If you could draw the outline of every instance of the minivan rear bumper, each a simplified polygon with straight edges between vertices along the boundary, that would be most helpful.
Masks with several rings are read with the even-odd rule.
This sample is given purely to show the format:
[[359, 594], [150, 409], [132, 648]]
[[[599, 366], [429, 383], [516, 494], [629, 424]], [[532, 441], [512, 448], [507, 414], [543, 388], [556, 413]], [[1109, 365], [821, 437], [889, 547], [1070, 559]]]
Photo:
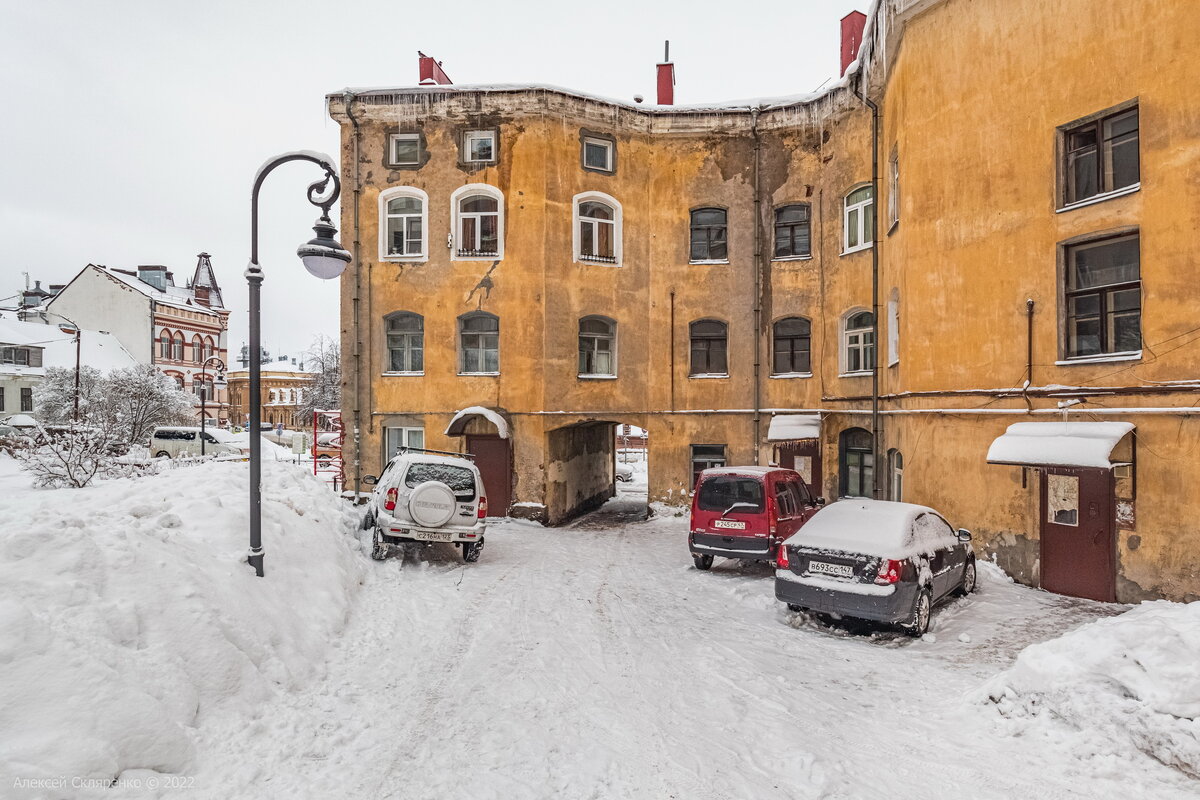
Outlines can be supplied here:
[[689, 550], [694, 555], [709, 555], [727, 558], [754, 561], [767, 561], [775, 559], [775, 551], [769, 539], [765, 538], [742, 536], [729, 536], [718, 534], [694, 533], [689, 536]]
[[[894, 591], [889, 594], [861, 594], [799, 583], [779, 576], [784, 570], [777, 570], [775, 584], [776, 599], [805, 609], [890, 624], [906, 623], [911, 619], [918, 586], [914, 583], [900, 583], [893, 585]], [[867, 583], [863, 588], [884, 589]], [[789, 571], [787, 575], [799, 578]]]

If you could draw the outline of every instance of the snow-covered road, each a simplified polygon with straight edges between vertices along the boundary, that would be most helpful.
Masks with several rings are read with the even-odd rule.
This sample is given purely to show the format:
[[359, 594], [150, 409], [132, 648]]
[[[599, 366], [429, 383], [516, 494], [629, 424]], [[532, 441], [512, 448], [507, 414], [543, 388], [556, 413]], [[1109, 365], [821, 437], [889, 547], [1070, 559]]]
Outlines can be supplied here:
[[721, 561], [709, 574], [693, 570], [684, 542], [686, 517], [638, 521], [634, 500], [618, 498], [595, 516], [558, 530], [507, 522], [491, 527], [482, 561], [465, 567], [450, 546], [408, 552], [370, 566], [344, 637], [333, 643], [326, 680], [258, 707], [199, 720], [200, 754], [191, 795], [228, 798], [689, 798], [1061, 798], [1194, 797], [1195, 786], [1178, 772], [1151, 761], [1083, 761], [1060, 750], [1055, 740], [1001, 735], [991, 710], [968, 698], [988, 678], [1009, 664], [1022, 647], [1120, 609], [1014, 586], [992, 570], [983, 570], [981, 592], [936, 612], [931, 636], [915, 641], [896, 634], [828, 628], [775, 602], [770, 570]]

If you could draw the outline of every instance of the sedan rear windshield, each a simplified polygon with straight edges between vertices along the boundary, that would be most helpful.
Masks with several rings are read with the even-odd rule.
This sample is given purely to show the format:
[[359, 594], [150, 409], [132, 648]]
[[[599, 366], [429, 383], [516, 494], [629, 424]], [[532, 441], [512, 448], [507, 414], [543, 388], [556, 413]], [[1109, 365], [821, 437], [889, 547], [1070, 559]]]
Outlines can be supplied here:
[[473, 472], [467, 468], [446, 464], [415, 463], [410, 465], [405, 478], [405, 485], [411, 488], [428, 481], [439, 481], [447, 485], [459, 500], [469, 500], [475, 497], [475, 477]]
[[761, 513], [764, 509], [762, 484], [754, 478], [730, 475], [718, 475], [704, 480], [700, 486], [698, 503], [700, 510], [724, 512], [736, 503], [746, 503], [754, 506], [753, 511], [749, 508], [738, 508], [735, 513]]

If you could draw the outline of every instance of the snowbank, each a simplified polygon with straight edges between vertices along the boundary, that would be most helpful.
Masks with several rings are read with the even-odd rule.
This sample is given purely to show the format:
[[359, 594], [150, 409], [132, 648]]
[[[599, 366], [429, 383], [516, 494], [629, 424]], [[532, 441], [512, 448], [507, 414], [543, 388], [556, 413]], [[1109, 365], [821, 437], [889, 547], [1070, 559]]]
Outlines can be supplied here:
[[1158, 601], [1145, 603], [1121, 615], [1092, 622], [1058, 638], [1026, 647], [1009, 670], [993, 678], [981, 691], [977, 700], [993, 703], [999, 713], [1021, 729], [1038, 728], [1051, 737], [1075, 730], [1088, 735], [1087, 751], [1100, 755], [1121, 755], [1132, 748], [1200, 780], [1200, 602], [1185, 604]]
[[[262, 460], [289, 461], [295, 457], [291, 450], [278, 445], [264, 436], [260, 437]], [[251, 443], [249, 432], [244, 431], [236, 434], [227, 434], [228, 438], [223, 440], [232, 445], [244, 448], [249, 448]]]
[[110, 780], [133, 768], [181, 774], [193, 763], [193, 727], [208, 713], [229, 704], [250, 707], [319, 678], [329, 641], [342, 629], [359, 576], [348, 506], [303, 469], [267, 461], [263, 466], [263, 535], [266, 552], [266, 577], [259, 580], [245, 563], [248, 523], [246, 463], [209, 463], [137, 479], [123, 479], [74, 490], [6, 492], [0, 500], [0, 768], [0, 781], [65, 776]]

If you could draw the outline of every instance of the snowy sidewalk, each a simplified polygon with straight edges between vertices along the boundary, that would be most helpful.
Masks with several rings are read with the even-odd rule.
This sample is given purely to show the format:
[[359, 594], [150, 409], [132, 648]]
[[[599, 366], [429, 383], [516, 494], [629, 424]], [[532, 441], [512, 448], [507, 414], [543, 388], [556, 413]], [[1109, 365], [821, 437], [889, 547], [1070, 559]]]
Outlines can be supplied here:
[[1144, 758], [1100, 772], [1048, 741], [1000, 735], [993, 714], [964, 698], [1011, 662], [1022, 647], [1121, 609], [1018, 587], [984, 569], [980, 594], [939, 609], [925, 641], [887, 633], [849, 633], [788, 612], [774, 600], [770, 570], [720, 562], [709, 574], [693, 570], [685, 546], [686, 517], [632, 522], [605, 529], [586, 522], [558, 531], [511, 522], [492, 526], [481, 562], [464, 566], [453, 548], [437, 546], [371, 565], [344, 637], [333, 644], [326, 680], [306, 691], [200, 722], [199, 762], [190, 796], [233, 798], [689, 798], [1105, 798], [1194, 796], [1195, 786], [1175, 771]]

